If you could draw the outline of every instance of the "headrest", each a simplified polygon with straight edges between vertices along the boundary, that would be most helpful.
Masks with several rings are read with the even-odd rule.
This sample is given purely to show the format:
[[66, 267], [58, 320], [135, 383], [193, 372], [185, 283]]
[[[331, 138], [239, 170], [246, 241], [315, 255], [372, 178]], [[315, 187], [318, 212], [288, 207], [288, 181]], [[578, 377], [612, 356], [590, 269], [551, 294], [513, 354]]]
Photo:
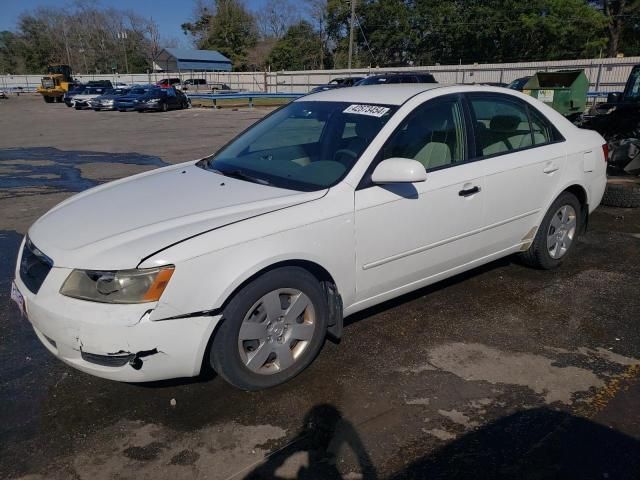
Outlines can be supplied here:
[[495, 131], [509, 132], [516, 131], [521, 121], [519, 117], [511, 115], [498, 115], [493, 117], [490, 123], [490, 130]]

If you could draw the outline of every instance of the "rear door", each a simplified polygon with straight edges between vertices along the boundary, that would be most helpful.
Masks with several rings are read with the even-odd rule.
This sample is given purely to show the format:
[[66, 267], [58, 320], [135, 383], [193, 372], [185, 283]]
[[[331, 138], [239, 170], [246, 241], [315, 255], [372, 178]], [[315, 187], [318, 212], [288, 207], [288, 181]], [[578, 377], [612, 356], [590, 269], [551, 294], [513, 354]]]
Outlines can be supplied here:
[[564, 140], [550, 122], [541, 113], [524, 101], [509, 95], [476, 92], [467, 95], [475, 139], [475, 157], [484, 165], [485, 179], [485, 231], [482, 236], [482, 241], [490, 254], [505, 250], [532, 239], [540, 216], [558, 189], [566, 157]]

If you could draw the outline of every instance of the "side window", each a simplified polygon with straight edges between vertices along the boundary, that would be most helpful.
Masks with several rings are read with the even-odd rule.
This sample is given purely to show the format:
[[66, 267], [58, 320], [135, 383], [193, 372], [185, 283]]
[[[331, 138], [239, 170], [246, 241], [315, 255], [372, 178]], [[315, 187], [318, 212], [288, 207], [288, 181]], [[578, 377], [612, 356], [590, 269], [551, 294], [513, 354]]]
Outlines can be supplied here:
[[489, 97], [471, 97], [470, 102], [473, 115], [475, 117], [476, 147], [478, 155], [485, 156], [500, 154], [532, 146], [532, 135], [526, 105], [497, 97], [491, 96]]
[[465, 161], [467, 157], [466, 146], [466, 136], [462, 106], [457, 99], [429, 102], [415, 110], [393, 134], [383, 149], [383, 159], [394, 157], [409, 158], [417, 160], [424, 165], [427, 171]]

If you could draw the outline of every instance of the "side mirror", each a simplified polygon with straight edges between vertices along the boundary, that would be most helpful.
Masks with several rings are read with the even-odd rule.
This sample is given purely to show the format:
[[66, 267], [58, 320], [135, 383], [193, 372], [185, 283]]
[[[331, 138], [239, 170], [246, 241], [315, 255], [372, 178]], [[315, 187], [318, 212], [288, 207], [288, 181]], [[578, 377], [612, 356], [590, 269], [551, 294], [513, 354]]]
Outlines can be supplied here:
[[612, 92], [607, 95], [607, 103], [619, 103], [622, 99], [623, 94], [620, 92]]
[[427, 179], [425, 167], [419, 162], [413, 159], [401, 158], [389, 158], [381, 162], [375, 169], [372, 175], [372, 182], [376, 184], [410, 183], [423, 182]]

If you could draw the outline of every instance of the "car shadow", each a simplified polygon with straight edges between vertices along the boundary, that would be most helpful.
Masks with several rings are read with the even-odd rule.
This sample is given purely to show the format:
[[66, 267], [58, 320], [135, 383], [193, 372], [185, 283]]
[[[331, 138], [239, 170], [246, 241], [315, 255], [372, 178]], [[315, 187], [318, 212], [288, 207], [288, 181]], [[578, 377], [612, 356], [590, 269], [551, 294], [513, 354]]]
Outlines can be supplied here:
[[[385, 478], [396, 480], [411, 479], [447, 480], [464, 479], [529, 479], [533, 480], [578, 479], [606, 479], [637, 480], [640, 476], [640, 441], [622, 433], [584, 418], [546, 408], [539, 408], [520, 411], [482, 426], [409, 463], [398, 471], [380, 477], [356, 428], [342, 416], [335, 406], [323, 404], [313, 407], [306, 415], [301, 429], [291, 442], [281, 449], [274, 452], [243, 478], [247, 480], [294, 478], [301, 480], [325, 480], [355, 478], [366, 480]], [[377, 450], [383, 452], [382, 462], [387, 465], [401, 462], [408, 455], [423, 452], [431, 448], [434, 438], [430, 436], [399, 448], [396, 459], [384, 444]], [[336, 454], [344, 444], [352, 449], [358, 462], [359, 471], [344, 475], [337, 466], [342, 463]], [[300, 460], [300, 452], [308, 453], [308, 461]]]
[[444, 480], [467, 479], [550, 479], [606, 479], [637, 480], [640, 476], [640, 441], [610, 428], [568, 413], [544, 408], [537, 408], [518, 412], [498, 420], [465, 435], [430, 454], [416, 460], [390, 478], [394, 480], [409, 479], [440, 479]]
[[512, 265], [517, 265], [519, 264], [516, 254], [510, 256], [501, 258], [484, 265], [480, 266], [437, 282], [433, 284], [407, 293], [386, 301], [350, 315], [344, 319], [344, 325], [345, 327], [375, 315], [402, 305], [417, 299], [437, 292], [466, 281], [470, 279], [495, 270]]

